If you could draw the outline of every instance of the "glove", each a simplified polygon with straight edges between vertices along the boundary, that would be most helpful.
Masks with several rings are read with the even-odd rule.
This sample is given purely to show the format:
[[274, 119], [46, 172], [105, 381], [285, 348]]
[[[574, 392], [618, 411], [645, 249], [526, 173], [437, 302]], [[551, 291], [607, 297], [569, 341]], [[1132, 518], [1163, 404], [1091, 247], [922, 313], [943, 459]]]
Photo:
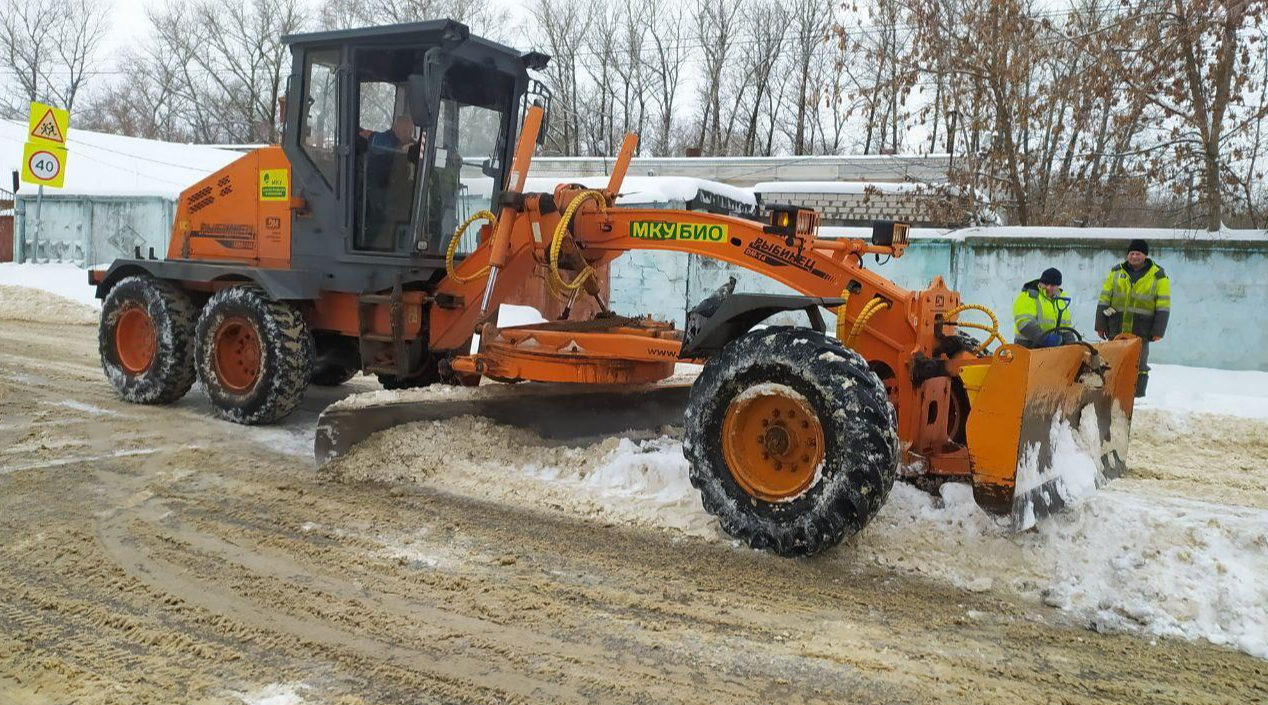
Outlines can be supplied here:
[[1151, 336], [1150, 339], [1151, 342], [1157, 342], [1161, 340], [1163, 338], [1160, 336]]
[[1050, 332], [1041, 340], [1040, 347], [1055, 347], [1060, 345], [1062, 341], [1061, 335], [1056, 332]]

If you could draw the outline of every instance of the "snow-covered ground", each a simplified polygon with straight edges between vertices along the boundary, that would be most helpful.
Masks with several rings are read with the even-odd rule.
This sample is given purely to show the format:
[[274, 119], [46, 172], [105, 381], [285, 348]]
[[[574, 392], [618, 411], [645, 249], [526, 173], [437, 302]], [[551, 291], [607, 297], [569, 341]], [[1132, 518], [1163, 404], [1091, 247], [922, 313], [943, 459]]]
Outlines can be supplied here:
[[[1268, 659], [1268, 502], [1268, 481], [1260, 480], [1268, 466], [1268, 420], [1260, 415], [1268, 397], [1268, 373], [1161, 366], [1146, 407], [1135, 413], [1128, 474], [1029, 531], [1018, 533], [978, 508], [967, 485], [949, 484], [935, 497], [904, 483], [896, 484], [885, 506], [865, 532], [820, 559], [845, 565], [867, 562], [953, 584], [969, 591], [1005, 591], [1024, 596], [1100, 630], [1130, 630], [1152, 635], [1202, 638]], [[357, 449], [340, 472], [349, 479], [425, 482], [444, 488], [610, 522], [657, 528], [718, 541], [729, 541], [701, 505], [677, 436], [611, 440], [577, 450], [542, 444], [523, 432], [469, 417], [419, 428], [407, 427]], [[1078, 463], [1079, 447], [1071, 446], [1062, 462]]]
[[48, 292], [60, 297], [99, 308], [100, 304], [95, 297], [95, 288], [89, 284], [87, 271], [72, 264], [64, 264], [0, 263], [0, 285], [28, 287]]
[[[967, 486], [950, 484], [936, 497], [899, 482], [873, 524], [846, 546], [822, 558], [847, 564], [865, 561], [951, 583], [970, 591], [1006, 590], [1059, 610], [1097, 630], [1132, 630], [1154, 635], [1202, 638], [1268, 659], [1268, 505], [1263, 492], [1245, 488], [1243, 472], [1265, 473], [1266, 467], [1245, 467], [1268, 455], [1240, 456], [1251, 433], [1267, 439], [1268, 372], [1239, 372], [1160, 365], [1144, 408], [1135, 415], [1133, 433], [1152, 446], [1207, 430], [1210, 458], [1165, 458], [1170, 450], [1144, 445], [1129, 454], [1129, 473], [1086, 498], [1078, 506], [1041, 522], [1035, 530], [1018, 533], [978, 508]], [[439, 424], [425, 430], [416, 429], [362, 461], [356, 474], [375, 478], [376, 464], [391, 465], [395, 474], [381, 479], [432, 482], [466, 491], [488, 492], [510, 473], [518, 478], [498, 489], [498, 501], [518, 501], [608, 521], [659, 528], [720, 541], [728, 540], [702, 507], [677, 438], [615, 439], [585, 449], [534, 448], [529, 440], [471, 418], [475, 426]], [[473, 449], [465, 441], [472, 437], [500, 439]]]
[[[871, 526], [825, 560], [844, 562], [870, 561], [977, 591], [1003, 589], [1025, 595], [1080, 619], [1095, 629], [1123, 629], [1210, 640], [1268, 659], [1268, 506], [1262, 448], [1268, 438], [1268, 372], [1219, 370], [1155, 364], [1149, 394], [1135, 413], [1128, 474], [1097, 492], [1079, 506], [1041, 523], [1034, 531], [1015, 533], [977, 508], [967, 487], [948, 484], [936, 498], [900, 482]], [[502, 449], [490, 442], [470, 447], [471, 437], [494, 438], [506, 435], [453, 425], [416, 445], [392, 449], [420, 467], [473, 468], [472, 488], [498, 485], [480, 480], [479, 472], [515, 474], [506, 498], [611, 521], [654, 527], [725, 541], [690, 483], [680, 441], [672, 436], [638, 440], [616, 439], [586, 449], [530, 449], [519, 436], [508, 436]], [[66, 265], [0, 265], [0, 284], [33, 287], [84, 303], [95, 304], [83, 271]], [[293, 436], [296, 449], [307, 449], [310, 430], [306, 427], [260, 430], [276, 444], [279, 435]], [[1150, 446], [1190, 440], [1201, 448], [1171, 459]], [[505, 309], [501, 325], [534, 322], [535, 312], [518, 307]], [[428, 480], [429, 471], [393, 479]]]

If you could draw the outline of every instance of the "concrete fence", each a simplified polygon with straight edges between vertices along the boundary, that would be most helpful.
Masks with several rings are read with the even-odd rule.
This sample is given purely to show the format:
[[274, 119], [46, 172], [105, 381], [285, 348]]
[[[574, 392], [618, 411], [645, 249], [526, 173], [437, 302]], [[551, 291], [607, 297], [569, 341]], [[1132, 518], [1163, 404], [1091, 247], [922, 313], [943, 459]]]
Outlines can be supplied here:
[[[1154, 347], [1150, 358], [1156, 362], [1220, 368], [1268, 371], [1268, 240], [1195, 240], [1150, 238], [1151, 256], [1166, 270], [1172, 281], [1172, 313], [1166, 339]], [[1011, 304], [1024, 282], [1037, 278], [1044, 268], [1055, 266], [1063, 272], [1065, 292], [1073, 298], [1071, 309], [1077, 329], [1091, 337], [1097, 296], [1109, 268], [1124, 258], [1126, 238], [1026, 237], [999, 237], [980, 229], [966, 234], [916, 240], [903, 257], [878, 265], [869, 257], [866, 264], [908, 289], [924, 289], [934, 276], [942, 275], [950, 288], [960, 291], [965, 302], [986, 304], [998, 315], [1007, 340], [1012, 340]], [[726, 263], [673, 253], [636, 252], [617, 260], [611, 270], [612, 309], [625, 314], [648, 314], [684, 325], [686, 311], [734, 275], [738, 279], [737, 291], [784, 293], [790, 290], [762, 276]]]

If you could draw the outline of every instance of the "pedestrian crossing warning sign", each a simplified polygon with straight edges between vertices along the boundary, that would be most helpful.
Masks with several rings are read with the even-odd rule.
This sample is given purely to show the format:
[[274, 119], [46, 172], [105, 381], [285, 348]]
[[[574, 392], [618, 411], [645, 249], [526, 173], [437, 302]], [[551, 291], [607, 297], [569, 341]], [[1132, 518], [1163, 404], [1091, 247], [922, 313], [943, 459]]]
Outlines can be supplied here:
[[65, 110], [33, 101], [30, 106], [29, 129], [29, 138], [46, 141], [60, 145], [65, 145], [69, 119], [69, 112]]
[[289, 198], [288, 169], [281, 169], [264, 169], [260, 171], [260, 201], [283, 201]]

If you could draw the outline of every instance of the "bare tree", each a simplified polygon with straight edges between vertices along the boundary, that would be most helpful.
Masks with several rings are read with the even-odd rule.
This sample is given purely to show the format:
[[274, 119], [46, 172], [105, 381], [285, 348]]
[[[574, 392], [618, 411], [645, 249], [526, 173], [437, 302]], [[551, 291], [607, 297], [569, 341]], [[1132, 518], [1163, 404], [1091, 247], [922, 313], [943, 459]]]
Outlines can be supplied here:
[[667, 0], [644, 0], [643, 5], [648, 24], [656, 29], [650, 33], [647, 59], [659, 115], [657, 123], [658, 131], [653, 152], [664, 156], [672, 155], [671, 137], [675, 123], [675, 114], [682, 68], [689, 60], [690, 51], [687, 45], [687, 25], [682, 12]]
[[703, 83], [700, 88], [697, 124], [698, 133], [696, 147], [710, 154], [716, 154], [720, 152], [722, 135], [721, 96], [726, 67], [733, 58], [740, 13], [746, 3], [729, 0], [697, 0], [693, 16], [694, 24], [694, 33], [692, 38], [699, 47], [704, 60]]
[[528, 7], [539, 46], [553, 57], [545, 70], [545, 77], [554, 94], [553, 110], [547, 136], [547, 151], [567, 156], [581, 155], [581, 89], [579, 72], [583, 58], [582, 45], [577, 39], [586, 36], [590, 29], [590, 17], [582, 0], [534, 0]]
[[0, 66], [13, 77], [20, 90], [20, 94], [3, 93], [0, 97], [0, 109], [6, 116], [13, 117], [26, 113], [28, 101], [49, 102], [72, 111], [87, 78], [96, 73], [99, 50], [109, 28], [110, 2], [99, 3], [88, 0], [69, 0], [53, 8], [36, 0], [7, 0], [0, 9]]
[[762, 119], [775, 120], [777, 116], [767, 110], [769, 103], [767, 96], [774, 82], [783, 78], [777, 75], [785, 50], [784, 8], [775, 0], [755, 0], [744, 8], [742, 20], [748, 42], [744, 51], [740, 53], [740, 81], [748, 89], [740, 91], [744, 121], [742, 138], [738, 146], [740, 154], [749, 155], [756, 154], [761, 144], [761, 123]]
[[809, 113], [817, 107], [818, 87], [814, 80], [818, 62], [824, 58], [830, 31], [834, 25], [833, 10], [834, 4], [829, 0], [786, 0], [785, 9], [789, 17], [787, 29], [791, 35], [790, 56], [791, 80], [796, 81], [796, 90], [793, 95], [792, 113], [795, 117], [791, 134], [793, 153], [797, 155], [805, 154], [811, 142], [808, 138], [807, 129], [810, 125]]
[[1171, 126], [1165, 138], [1150, 146], [1156, 153], [1155, 166], [1163, 178], [1195, 168], [1201, 176], [1206, 229], [1217, 232], [1223, 225], [1225, 187], [1236, 179], [1229, 179], [1234, 140], [1246, 137], [1265, 117], [1263, 103], [1252, 109], [1243, 109], [1246, 96], [1265, 87], [1257, 84], [1245, 30], [1263, 22], [1265, 3], [1246, 0], [1168, 0], [1164, 2], [1133, 0], [1125, 17], [1121, 51], [1141, 57], [1139, 63], [1116, 62], [1135, 95], [1161, 112], [1162, 122]]
[[115, 81], [90, 99], [90, 107], [83, 116], [82, 124], [86, 129], [158, 140], [188, 142], [196, 139], [183, 112], [185, 106], [181, 100], [183, 84], [180, 73], [174, 69], [175, 61], [149, 53], [124, 52], [115, 59], [120, 72]]
[[299, 0], [190, 0], [151, 11], [150, 18], [153, 25], [151, 63], [172, 74], [176, 102], [195, 139], [205, 142], [231, 141], [252, 143], [277, 141], [280, 132], [276, 108], [289, 68], [290, 56], [280, 37], [303, 29], [306, 17]]

